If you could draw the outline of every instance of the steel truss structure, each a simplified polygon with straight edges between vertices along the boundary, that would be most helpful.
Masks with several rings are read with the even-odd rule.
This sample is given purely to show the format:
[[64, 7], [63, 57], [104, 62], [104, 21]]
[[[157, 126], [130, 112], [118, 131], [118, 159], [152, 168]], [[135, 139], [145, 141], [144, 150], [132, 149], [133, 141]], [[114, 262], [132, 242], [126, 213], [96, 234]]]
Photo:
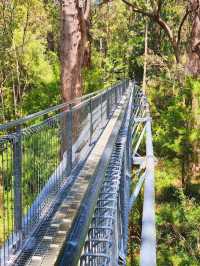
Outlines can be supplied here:
[[[106, 173], [104, 182], [101, 189], [88, 234], [80, 261], [80, 266], [99, 266], [108, 265], [112, 266], [121, 265], [126, 265], [127, 246], [128, 234], [128, 215], [133, 208], [144, 182], [144, 198], [142, 219], [141, 266], [151, 266], [156, 265], [156, 242], [155, 221], [154, 198], [154, 162], [151, 127], [151, 119], [149, 111], [149, 107], [146, 97], [137, 85], [133, 85], [133, 90], [125, 120], [121, 128], [117, 141], [115, 145], [110, 163]], [[130, 196], [131, 175], [134, 168], [134, 177], [133, 181], [138, 180], [134, 190]], [[142, 146], [143, 156], [139, 155], [140, 146]]]

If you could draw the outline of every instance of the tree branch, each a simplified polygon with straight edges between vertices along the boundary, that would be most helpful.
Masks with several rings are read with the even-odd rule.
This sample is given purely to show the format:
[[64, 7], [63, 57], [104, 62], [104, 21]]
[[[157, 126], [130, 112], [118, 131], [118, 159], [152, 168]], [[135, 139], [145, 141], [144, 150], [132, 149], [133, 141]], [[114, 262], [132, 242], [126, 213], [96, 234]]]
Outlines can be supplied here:
[[[157, 13], [157, 14], [152, 13], [144, 11], [143, 10], [138, 8], [139, 7], [136, 7], [132, 4], [126, 0], [122, 0], [123, 2], [131, 7], [134, 12], [140, 13], [144, 15], [149, 17], [159, 24], [161, 28], [165, 31], [171, 42], [174, 42], [173, 33], [169, 26], [160, 16], [161, 15]], [[161, 6], [157, 9], [158, 11], [160, 7], [161, 9]], [[160, 0], [159, 2], [161, 2]]]
[[179, 48], [181, 38], [181, 34], [182, 28], [188, 16], [191, 12], [192, 11], [187, 8], [186, 12], [182, 19], [178, 30], [177, 41], [177, 45]]
[[158, 17], [156, 16], [154, 20], [156, 21], [165, 32], [169, 38], [172, 44], [173, 42], [174, 44], [174, 38], [173, 33], [168, 24], [159, 16]]
[[86, 0], [86, 5], [84, 15], [84, 19], [87, 21], [89, 17], [90, 13], [90, 9], [91, 3], [90, 5], [90, 0]]
[[162, 0], [158, 0], [157, 7], [157, 13], [159, 16], [162, 6]]
[[147, 12], [139, 8], [135, 5], [131, 3], [126, 0], [122, 0], [122, 2], [123, 2], [127, 5], [131, 7], [133, 12], [139, 13], [149, 17], [152, 18], [154, 18], [154, 14], [149, 12]]
[[169, 39], [174, 51], [174, 53], [176, 57], [177, 63], [179, 60], [179, 56], [178, 52], [177, 43], [174, 36], [173, 32], [170, 27], [167, 23], [167, 22], [163, 20], [160, 16], [160, 12], [162, 5], [162, 1], [158, 0], [158, 7], [156, 13], [149, 12], [143, 11], [143, 10], [139, 8], [135, 5], [129, 2], [127, 1], [129, 0], [122, 0], [125, 4], [131, 7], [133, 12], [139, 13], [143, 15], [147, 16], [150, 18], [160, 26], [165, 32]]

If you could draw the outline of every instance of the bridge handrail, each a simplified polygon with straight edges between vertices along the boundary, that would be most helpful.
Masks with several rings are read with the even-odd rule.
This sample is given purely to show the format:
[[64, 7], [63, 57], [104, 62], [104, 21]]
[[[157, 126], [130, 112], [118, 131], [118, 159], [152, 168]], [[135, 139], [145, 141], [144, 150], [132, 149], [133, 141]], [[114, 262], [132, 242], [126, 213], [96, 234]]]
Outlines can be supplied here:
[[[151, 119], [149, 107], [146, 96], [142, 90], [135, 84], [134, 106], [133, 104], [134, 112], [132, 121], [132, 134], [133, 138], [132, 142], [134, 147], [132, 157], [133, 155], [133, 165], [140, 167], [136, 172], [134, 178], [135, 180], [137, 177], [137, 183], [129, 201], [129, 211], [134, 210], [134, 205], [141, 190], [142, 186], [144, 187], [144, 197], [143, 201], [142, 222], [141, 242], [140, 257], [140, 266], [156, 266], [156, 240], [155, 217], [155, 201], [154, 178], [154, 164], [153, 141], [151, 126]], [[142, 139], [144, 139], [145, 145], [145, 155], [143, 151], [143, 156], [138, 154], [138, 149], [142, 142]], [[142, 151], [140, 149], [139, 153]]]
[[[127, 117], [126, 118], [127, 112], [130, 112], [131, 106], [131, 95], [132, 89], [130, 86], [127, 94], [122, 104], [121, 110], [117, 110], [119, 113], [114, 116], [116, 120], [112, 130], [110, 133], [109, 138], [101, 157], [93, 175], [90, 171], [90, 175], [89, 179], [90, 181], [88, 189], [79, 209], [76, 219], [73, 225], [73, 229], [70, 233], [66, 240], [65, 246], [62, 253], [61, 252], [59, 260], [58, 265], [62, 266], [67, 265], [74, 266], [79, 264], [78, 262], [82, 254], [84, 245], [93, 216], [95, 207], [99, 196], [102, 185], [104, 181], [106, 171], [111, 158], [112, 153], [116, 143], [122, 124], [125, 124]], [[85, 174], [88, 178], [89, 173]], [[108, 258], [108, 254], [104, 256]]]
[[[0, 137], [0, 200], [2, 207], [0, 210], [0, 265], [2, 265], [11, 258], [13, 254], [20, 250], [26, 239], [46, 215], [63, 183], [67, 181], [72, 169], [76, 167], [79, 161], [83, 161], [104, 129], [110, 118], [114, 109], [118, 105], [127, 85], [127, 81], [123, 81], [116, 86], [84, 96], [73, 101], [50, 108], [0, 126], [0, 130], [7, 134]], [[49, 113], [51, 113], [49, 118], [37, 121], [35, 124], [22, 127], [26, 122], [30, 122], [34, 119]], [[9, 133], [11, 129], [15, 129], [13, 133]], [[58, 113], [52, 115], [53, 111]], [[65, 111], [66, 106], [70, 107]]]
[[121, 84], [120, 82], [113, 87], [112, 87], [104, 89], [101, 89], [91, 93], [84, 95], [80, 97], [76, 97], [76, 98], [70, 101], [60, 104], [50, 107], [46, 109], [23, 117], [0, 125], [0, 131], [3, 131], [8, 130], [14, 127], [16, 127], [22, 125], [31, 120], [33, 120], [40, 117], [50, 113], [53, 112], [59, 111], [69, 107], [69, 105], [75, 106], [73, 107], [76, 108], [76, 104], [84, 103], [88, 103], [88, 99], [95, 99], [95, 97], [97, 97], [105, 93], [106, 93], [113, 88], [120, 85]]

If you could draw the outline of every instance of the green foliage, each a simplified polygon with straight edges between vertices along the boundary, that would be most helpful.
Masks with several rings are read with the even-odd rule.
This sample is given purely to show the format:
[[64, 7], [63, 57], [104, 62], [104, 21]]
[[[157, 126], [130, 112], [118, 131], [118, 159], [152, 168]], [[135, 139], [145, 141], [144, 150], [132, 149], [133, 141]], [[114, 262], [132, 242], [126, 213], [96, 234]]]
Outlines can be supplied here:
[[93, 49], [92, 56], [92, 65], [89, 69], [85, 69], [83, 75], [84, 73], [84, 92], [87, 93], [93, 92], [97, 90], [102, 89], [104, 86], [103, 80], [104, 70], [100, 67], [101, 65], [102, 59], [96, 49]]
[[196, 200], [187, 198], [184, 194], [177, 177], [180, 177], [181, 173], [178, 159], [173, 161], [160, 161], [156, 169], [156, 198], [157, 206], [156, 211], [157, 233], [157, 240], [158, 250], [157, 254], [158, 262], [157, 260], [158, 265], [172, 265], [176, 266], [189, 265], [198, 265], [200, 257], [198, 246], [198, 230], [200, 219], [200, 208]]
[[60, 76], [59, 61], [56, 51], [49, 51], [48, 46], [47, 35], [49, 31], [55, 30], [56, 36], [58, 35], [56, 30], [58, 23], [54, 23], [58, 18], [58, 7], [53, 3], [46, 5], [40, 0], [27, 0], [25, 1], [3, 1], [0, 5], [0, 11], [2, 15], [0, 22], [0, 101], [1, 105], [0, 112], [0, 123], [25, 115], [29, 113], [43, 109], [50, 105], [60, 102], [60, 95], [58, 88]]
[[[166, 156], [169, 158], [180, 157], [182, 156], [184, 141], [187, 134], [187, 129], [185, 126], [185, 121], [187, 117], [186, 109], [182, 103], [182, 96], [178, 94], [175, 98], [172, 93], [166, 85], [166, 83], [161, 81], [157, 86], [153, 88], [149, 87], [152, 110], [152, 114], [154, 118], [153, 128], [154, 130], [154, 137], [155, 147], [156, 153], [160, 156]], [[178, 87], [173, 89], [178, 90]]]
[[132, 14], [120, 0], [117, 0], [108, 5], [104, 5], [93, 10], [91, 28], [90, 35], [91, 33], [92, 55], [92, 63], [91, 68], [84, 71], [85, 88], [84, 89], [85, 92], [90, 92], [98, 89], [105, 88], [113, 84], [114, 84], [128, 75], [129, 59], [132, 52], [133, 37], [133, 33], [130, 27], [130, 22]]
[[[30, 92], [25, 95], [23, 99], [23, 109], [28, 111], [26, 113], [32, 113], [43, 109], [57, 104], [60, 100], [59, 83], [59, 76], [60, 78], [59, 72], [60, 72], [58, 59], [56, 54], [53, 52], [49, 52], [44, 55], [43, 48], [40, 43], [40, 47], [34, 47], [34, 43], [32, 49], [29, 49], [29, 56], [33, 58], [27, 61], [32, 63], [28, 69], [28, 73], [30, 78]], [[40, 99], [40, 101], [37, 100]]]

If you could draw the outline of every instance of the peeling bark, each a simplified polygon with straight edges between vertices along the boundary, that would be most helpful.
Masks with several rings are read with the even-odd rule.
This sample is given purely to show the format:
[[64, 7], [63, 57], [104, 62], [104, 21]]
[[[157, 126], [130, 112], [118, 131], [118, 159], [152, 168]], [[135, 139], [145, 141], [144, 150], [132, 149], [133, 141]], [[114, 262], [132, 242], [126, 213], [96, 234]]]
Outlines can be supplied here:
[[[62, 0], [61, 3], [61, 33], [60, 48], [61, 70], [61, 92], [63, 103], [71, 100], [82, 95], [82, 78], [81, 73], [84, 66], [88, 64], [90, 55], [88, 38], [89, 26], [90, 0]], [[66, 119], [64, 119], [61, 126], [62, 130], [62, 140], [61, 157], [66, 149], [68, 139], [66, 135], [66, 131], [67, 123]], [[75, 125], [73, 132], [73, 141], [75, 140], [78, 134], [78, 127], [76, 127], [79, 123], [79, 113], [75, 113], [73, 116], [73, 122], [71, 122]]]
[[[186, 72], [190, 75], [195, 78], [200, 75], [200, 0], [189, 0], [189, 6], [191, 11], [190, 18], [192, 28], [191, 31], [189, 47], [188, 52], [188, 62], [186, 66]], [[200, 145], [199, 138], [192, 142], [192, 151], [188, 165], [188, 171], [187, 182], [186, 186], [189, 186], [192, 178], [199, 178], [200, 174]], [[191, 123], [191, 128], [197, 132], [200, 132], [200, 125], [199, 104], [200, 100], [199, 97], [199, 93], [192, 91], [191, 94], [191, 112], [192, 116]]]
[[82, 95], [82, 79], [81, 74], [82, 68], [88, 60], [88, 20], [90, 8], [90, 1], [68, 0], [63, 0], [61, 4], [61, 90], [63, 101], [64, 102], [71, 100], [74, 98]]
[[[193, 153], [192, 156], [192, 161], [190, 167], [191, 168], [190, 171], [192, 173], [192, 177], [197, 178], [199, 178], [200, 176], [200, 142], [198, 137], [194, 142], [192, 146]], [[200, 119], [199, 108], [199, 104], [200, 98], [199, 100], [199, 95], [193, 92], [192, 99], [192, 105], [193, 123], [193, 129], [197, 131], [198, 132], [200, 132]]]
[[200, 74], [200, 0], [190, 0], [190, 7], [191, 13], [190, 17], [192, 25], [192, 29], [191, 32], [189, 49], [188, 56], [188, 63], [186, 69], [188, 73], [194, 76], [196, 76]]

